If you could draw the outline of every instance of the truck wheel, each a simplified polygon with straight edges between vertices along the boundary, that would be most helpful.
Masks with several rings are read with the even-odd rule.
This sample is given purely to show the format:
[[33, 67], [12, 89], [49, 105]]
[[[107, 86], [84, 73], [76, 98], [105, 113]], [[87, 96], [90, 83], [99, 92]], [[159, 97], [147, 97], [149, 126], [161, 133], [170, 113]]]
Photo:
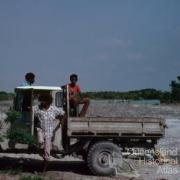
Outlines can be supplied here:
[[88, 152], [87, 159], [87, 163], [88, 167], [93, 174], [96, 175], [106, 176], [115, 175], [115, 166], [114, 166], [118, 161], [118, 164], [122, 164], [122, 155], [120, 147], [119, 147], [111, 142], [105, 141], [101, 142], [98, 142], [91, 146]]

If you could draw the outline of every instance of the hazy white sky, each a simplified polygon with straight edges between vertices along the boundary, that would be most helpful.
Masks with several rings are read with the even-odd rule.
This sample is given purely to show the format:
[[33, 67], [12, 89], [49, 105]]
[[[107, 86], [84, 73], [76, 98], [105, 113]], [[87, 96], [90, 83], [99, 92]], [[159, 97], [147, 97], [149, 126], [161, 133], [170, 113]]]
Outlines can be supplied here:
[[36, 85], [62, 85], [69, 81], [69, 75], [76, 72], [79, 76], [79, 82], [83, 90], [87, 91], [110, 90], [114, 90], [125, 91], [146, 88], [154, 88], [162, 90], [168, 90], [170, 81], [175, 79], [180, 73], [180, 0], [37, 0], [0, 0], [0, 58], [1, 62], [0, 69], [0, 91], [4, 90], [13, 91], [14, 87], [23, 82], [25, 73], [30, 71], [36, 73]]

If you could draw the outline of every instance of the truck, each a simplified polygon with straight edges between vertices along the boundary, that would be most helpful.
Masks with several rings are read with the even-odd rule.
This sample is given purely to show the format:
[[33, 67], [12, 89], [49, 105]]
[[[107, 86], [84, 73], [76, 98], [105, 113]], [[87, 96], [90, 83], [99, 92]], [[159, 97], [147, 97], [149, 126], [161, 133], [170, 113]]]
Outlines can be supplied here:
[[[157, 140], [163, 137], [165, 133], [165, 120], [161, 117], [87, 117], [89, 116], [81, 117], [78, 116], [78, 111], [80, 107], [70, 107], [69, 98], [69, 92], [68, 87], [64, 86], [63, 87], [49, 86], [21, 86], [15, 88], [15, 95], [13, 109], [21, 115], [11, 122], [11, 126], [10, 128], [12, 132], [10, 134], [7, 148], [0, 147], [0, 153], [40, 153], [41, 149], [37, 146], [36, 141], [21, 142], [22, 135], [20, 133], [22, 131], [28, 134], [35, 139], [37, 139], [35, 129], [36, 125], [36, 121], [34, 117], [33, 106], [38, 105], [38, 97], [42, 94], [50, 93], [52, 95], [53, 99], [52, 105], [58, 108], [63, 108], [66, 113], [66, 118], [62, 124], [58, 119], [54, 119], [54, 128], [52, 140], [52, 144], [53, 144], [51, 152], [52, 156], [59, 158], [68, 155], [74, 155], [81, 156], [86, 163], [89, 169], [94, 175], [109, 176], [114, 174], [114, 169], [111, 165], [118, 160], [118, 163], [121, 164], [123, 160], [122, 151], [126, 149], [126, 148], [141, 147], [148, 149], [154, 148], [157, 142]], [[27, 116], [23, 116], [22, 105], [23, 100], [29, 103], [28, 106], [29, 109], [28, 116], [28, 120], [23, 118]], [[19, 132], [20, 139], [19, 141], [17, 137]], [[15, 130], [16, 134], [12, 134]]]

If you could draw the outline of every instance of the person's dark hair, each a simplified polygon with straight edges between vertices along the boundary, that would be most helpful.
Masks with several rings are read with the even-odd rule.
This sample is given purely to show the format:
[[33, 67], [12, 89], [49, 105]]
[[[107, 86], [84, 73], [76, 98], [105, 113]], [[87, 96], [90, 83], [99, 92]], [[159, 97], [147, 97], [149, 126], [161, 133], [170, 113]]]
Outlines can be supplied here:
[[72, 74], [70, 75], [70, 79], [71, 81], [74, 77], [75, 78], [77, 82], [78, 78], [78, 75], [76, 74]]
[[50, 94], [43, 94], [39, 96], [39, 100], [40, 102], [43, 101], [48, 102], [46, 103], [52, 104], [53, 98]]
[[25, 79], [28, 81], [35, 78], [35, 75], [31, 72], [27, 73], [26, 72]]

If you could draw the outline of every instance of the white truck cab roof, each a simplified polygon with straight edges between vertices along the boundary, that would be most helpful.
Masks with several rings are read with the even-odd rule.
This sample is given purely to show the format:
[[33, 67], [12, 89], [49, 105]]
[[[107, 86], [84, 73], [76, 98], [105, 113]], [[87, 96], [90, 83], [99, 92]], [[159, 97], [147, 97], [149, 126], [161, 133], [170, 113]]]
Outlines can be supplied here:
[[55, 86], [19, 86], [14, 89], [19, 90], [53, 90], [60, 91], [63, 89], [61, 87]]

